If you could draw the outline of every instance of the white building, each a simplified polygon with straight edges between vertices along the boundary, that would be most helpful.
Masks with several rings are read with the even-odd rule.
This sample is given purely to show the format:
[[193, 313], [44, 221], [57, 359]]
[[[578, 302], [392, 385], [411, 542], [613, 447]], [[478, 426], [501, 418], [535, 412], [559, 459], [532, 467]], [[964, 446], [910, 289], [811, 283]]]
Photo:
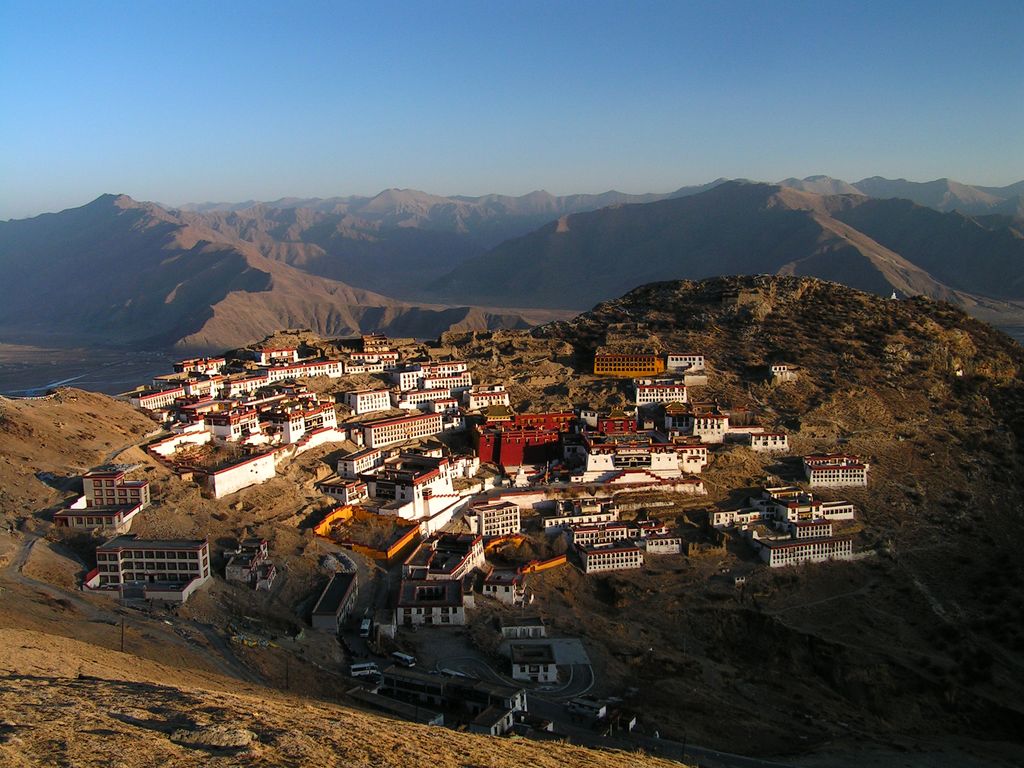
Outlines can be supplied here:
[[494, 598], [506, 604], [513, 605], [525, 605], [526, 593], [523, 574], [514, 569], [496, 569], [492, 568], [484, 580], [482, 590], [483, 595]]
[[142, 510], [149, 505], [151, 500], [150, 485], [147, 480], [130, 480], [126, 479], [130, 467], [126, 465], [107, 465], [87, 472], [83, 477], [83, 489], [86, 507], [137, 506]]
[[194, 589], [208, 581], [210, 577], [209, 548], [207, 540], [172, 540], [140, 539], [134, 536], [120, 536], [96, 547], [97, 568], [87, 586], [104, 589], [120, 589], [123, 595], [128, 587], [141, 587], [139, 597], [146, 597], [144, 589], [151, 588], [162, 598], [184, 602]]
[[421, 385], [422, 389], [431, 390], [442, 390], [447, 392], [452, 396], [458, 395], [468, 390], [472, 387], [472, 377], [469, 371], [451, 375], [424, 376], [421, 381]]
[[521, 528], [521, 511], [519, 505], [512, 502], [499, 500], [472, 504], [466, 514], [466, 521], [474, 532], [486, 538], [490, 538], [520, 533]]
[[271, 382], [306, 377], [326, 376], [330, 378], [338, 378], [342, 376], [344, 371], [343, 362], [336, 360], [321, 360], [323, 361], [300, 362], [267, 368], [267, 374]]
[[129, 402], [135, 407], [150, 410], [156, 410], [169, 407], [174, 404], [177, 398], [185, 396], [185, 391], [183, 387], [180, 386], [160, 391], [150, 391], [140, 392], [129, 396]]
[[363, 389], [344, 393], [344, 403], [353, 409], [354, 414], [359, 415], [371, 412], [389, 410], [391, 406], [391, 395], [389, 389]]
[[699, 440], [677, 439], [667, 442], [660, 442], [646, 433], [604, 436], [586, 433], [576, 444], [566, 446], [565, 455], [583, 463], [573, 471], [572, 482], [577, 483], [604, 482], [625, 470], [641, 469], [658, 478], [680, 478], [685, 474], [699, 474], [708, 461], [707, 447]]
[[770, 567], [780, 567], [808, 562], [821, 562], [829, 560], [845, 560], [852, 559], [852, 537], [838, 537], [836, 538], [814, 538], [754, 541], [761, 557]]
[[283, 348], [261, 347], [255, 351], [254, 356], [257, 363], [261, 365], [268, 365], [284, 363], [293, 363], [299, 361], [299, 356], [297, 348]]
[[442, 417], [438, 414], [421, 414], [404, 417], [392, 418], [375, 421], [364, 424], [364, 440], [366, 445], [370, 447], [380, 447], [435, 435], [442, 431]]
[[843, 454], [816, 454], [803, 457], [804, 472], [808, 482], [812, 486], [827, 487], [866, 486], [869, 465], [856, 457]]
[[225, 441], [239, 441], [261, 432], [260, 426], [259, 413], [255, 408], [243, 408], [222, 412], [207, 413], [204, 418], [205, 423], [215, 438]]
[[583, 572], [587, 574], [601, 572], [642, 568], [644, 563], [644, 552], [631, 540], [626, 541], [578, 547], [578, 550], [582, 566]]
[[315, 430], [336, 428], [337, 424], [336, 412], [332, 403], [313, 403], [296, 405], [274, 410], [269, 416], [269, 421], [280, 429], [282, 440], [286, 445], [296, 442], [306, 434]]
[[504, 386], [499, 384], [488, 386], [475, 386], [463, 393], [464, 402], [468, 410], [475, 411], [493, 405], [510, 406], [510, 397]]
[[441, 626], [460, 626], [465, 624], [465, 605], [462, 584], [460, 580], [403, 580], [400, 585], [395, 612], [395, 623], [400, 626], [436, 625]]
[[558, 675], [553, 646], [549, 643], [511, 643], [510, 649], [513, 679], [542, 683], [558, 682]]
[[788, 434], [783, 432], [750, 432], [748, 435], [749, 445], [751, 449], [757, 452], [787, 452], [789, 449]]
[[383, 466], [385, 459], [383, 451], [379, 448], [366, 448], [341, 457], [337, 463], [336, 471], [340, 478], [355, 479], [364, 473], [369, 472], [378, 467]]
[[675, 353], [669, 353], [666, 357], [666, 369], [672, 371], [699, 371], [705, 369], [705, 359], [703, 355]]
[[403, 454], [396, 458], [387, 460], [381, 467], [360, 475], [359, 479], [366, 483], [369, 497], [386, 505], [394, 503], [395, 510], [402, 518], [411, 519], [427, 517], [450, 505], [456, 496], [453, 485], [450, 459], [410, 454]]
[[221, 498], [244, 488], [264, 482], [276, 476], [276, 469], [275, 450], [265, 453], [259, 454], [222, 468], [202, 472], [204, 484], [208, 493], [214, 498]]
[[682, 537], [676, 534], [667, 533], [652, 535], [647, 537], [642, 540], [646, 548], [647, 553], [654, 555], [681, 554], [683, 543]]
[[687, 403], [687, 390], [685, 384], [679, 382], [645, 379], [636, 380], [634, 398], [638, 407], [655, 404], [663, 404], [673, 402]]

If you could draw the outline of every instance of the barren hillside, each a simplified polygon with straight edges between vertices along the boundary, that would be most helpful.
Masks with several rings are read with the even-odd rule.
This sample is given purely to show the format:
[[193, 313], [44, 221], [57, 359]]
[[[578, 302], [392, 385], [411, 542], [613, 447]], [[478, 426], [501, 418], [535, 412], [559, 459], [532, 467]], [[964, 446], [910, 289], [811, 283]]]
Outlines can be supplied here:
[[[529, 579], [537, 603], [559, 635], [582, 638], [593, 663], [596, 695], [624, 696], [662, 735], [720, 749], [834, 766], [870, 750], [862, 765], [1019, 765], [1024, 693], [1024, 569], [1017, 553], [1024, 508], [1024, 348], [951, 306], [925, 299], [893, 301], [816, 279], [755, 277], [652, 284], [576, 318], [526, 331], [450, 332], [434, 343], [408, 342], [406, 354], [466, 358], [477, 382], [507, 384], [518, 408], [531, 410], [628, 404], [630, 382], [591, 376], [591, 355], [613, 322], [641, 323], [635, 341], [664, 349], [701, 352], [709, 359], [709, 385], [692, 389], [692, 398], [752, 407], [764, 425], [788, 430], [794, 454], [838, 449], [861, 455], [872, 464], [869, 488], [821, 492], [824, 499], [848, 499], [858, 507], [857, 547], [868, 554], [860, 561], [768, 571], [740, 540], [710, 557], [663, 556], [641, 571], [588, 577], [565, 567]], [[131, 652], [284, 687], [288, 681], [314, 696], [333, 697], [343, 684], [344, 655], [337, 644], [294, 635], [323, 576], [322, 551], [306, 527], [326, 505], [312, 483], [338, 456], [327, 446], [303, 456], [276, 479], [219, 501], [208, 500], [130, 447], [117, 459], [149, 465], [156, 503], [136, 524], [144, 536], [209, 536], [218, 548], [248, 532], [267, 537], [287, 580], [269, 602], [217, 580], [174, 616], [128, 617]], [[17, 492], [3, 512], [21, 532], [0, 539], [6, 613], [0, 625], [86, 639], [116, 649], [118, 615], [74, 591], [95, 544], [47, 532], [52, 505], [62, 496], [37, 479], [40, 472], [72, 472], [98, 462], [117, 446], [130, 446], [148, 427], [147, 420], [108, 398], [62, 390], [59, 399], [3, 403], [7, 417], [0, 423], [6, 487]], [[798, 460], [765, 456], [734, 444], [715, 452], [703, 476], [707, 498], [641, 497], [640, 502], [668, 503], [651, 510], [699, 540], [707, 506], [736, 507], [770, 475], [785, 483], [798, 479]], [[224, 626], [244, 618], [276, 641], [275, 648], [223, 650]], [[62, 456], [60, 435], [97, 414], [97, 439]], [[765, 383], [763, 365], [779, 359], [800, 366], [800, 380], [776, 387]], [[734, 574], [748, 579], [742, 592], [731, 583]], [[26, 552], [32, 534], [47, 534]], [[163, 722], [180, 714], [169, 704]]]

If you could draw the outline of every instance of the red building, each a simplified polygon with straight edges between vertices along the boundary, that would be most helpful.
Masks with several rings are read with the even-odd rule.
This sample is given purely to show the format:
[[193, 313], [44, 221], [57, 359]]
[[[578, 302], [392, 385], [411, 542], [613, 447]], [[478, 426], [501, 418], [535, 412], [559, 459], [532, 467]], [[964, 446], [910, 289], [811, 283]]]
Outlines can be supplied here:
[[634, 434], [637, 430], [637, 420], [628, 416], [620, 409], [614, 409], [607, 415], [599, 416], [597, 422], [597, 431], [602, 434], [611, 435]]
[[532, 413], [519, 413], [514, 416], [512, 422], [515, 427], [528, 428], [552, 429], [560, 431], [568, 431], [575, 416], [574, 412]]

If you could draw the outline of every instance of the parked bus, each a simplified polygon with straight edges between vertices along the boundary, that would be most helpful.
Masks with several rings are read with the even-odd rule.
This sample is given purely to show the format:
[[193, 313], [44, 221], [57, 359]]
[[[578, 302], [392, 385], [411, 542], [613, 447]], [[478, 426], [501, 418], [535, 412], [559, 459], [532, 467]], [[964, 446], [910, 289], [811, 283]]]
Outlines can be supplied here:
[[350, 677], [377, 677], [381, 675], [378, 665], [374, 662], [367, 662], [354, 664], [350, 666]]
[[412, 667], [416, 665], [416, 659], [414, 656], [397, 651], [390, 654], [391, 658], [398, 664], [405, 667]]

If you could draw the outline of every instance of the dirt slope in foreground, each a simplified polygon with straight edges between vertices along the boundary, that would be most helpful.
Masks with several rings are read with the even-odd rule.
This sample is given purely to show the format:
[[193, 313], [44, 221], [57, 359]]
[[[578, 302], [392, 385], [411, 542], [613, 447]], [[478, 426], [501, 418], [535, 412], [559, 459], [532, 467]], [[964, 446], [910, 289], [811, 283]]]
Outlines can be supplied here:
[[314, 765], [401, 767], [422, 764], [426, 756], [435, 768], [473, 766], [531, 766], [549, 768], [570, 764], [599, 767], [679, 765], [635, 754], [599, 752], [559, 744], [490, 738], [401, 722], [178, 669], [67, 639], [30, 631], [0, 629], [0, 764], [11, 766], [57, 765], [108, 766], [250, 765], [255, 766]]

